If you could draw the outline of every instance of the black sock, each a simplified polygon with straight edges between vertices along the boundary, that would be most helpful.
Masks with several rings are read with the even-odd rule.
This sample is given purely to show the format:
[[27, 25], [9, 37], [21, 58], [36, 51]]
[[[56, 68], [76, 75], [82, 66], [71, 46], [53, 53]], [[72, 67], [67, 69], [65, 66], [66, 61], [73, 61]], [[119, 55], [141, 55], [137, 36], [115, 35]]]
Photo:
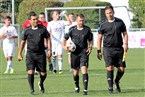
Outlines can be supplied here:
[[121, 73], [118, 69], [116, 76], [115, 82], [117, 82], [118, 83], [120, 79], [121, 79], [124, 74], [124, 71], [122, 72]]
[[83, 80], [84, 90], [87, 90], [88, 86], [88, 74], [83, 74]]
[[75, 76], [73, 76], [76, 87], [80, 88], [79, 87], [79, 75]]
[[49, 67], [53, 66], [52, 65], [52, 63], [48, 65], [50, 66]]
[[114, 71], [108, 71], [107, 69], [107, 79], [109, 87], [109, 89], [113, 89], [113, 83]]
[[40, 84], [42, 85], [44, 82], [46, 78], [47, 74], [43, 75], [43, 77], [40, 73]]
[[31, 90], [34, 90], [34, 74], [28, 74], [28, 80], [30, 87]]

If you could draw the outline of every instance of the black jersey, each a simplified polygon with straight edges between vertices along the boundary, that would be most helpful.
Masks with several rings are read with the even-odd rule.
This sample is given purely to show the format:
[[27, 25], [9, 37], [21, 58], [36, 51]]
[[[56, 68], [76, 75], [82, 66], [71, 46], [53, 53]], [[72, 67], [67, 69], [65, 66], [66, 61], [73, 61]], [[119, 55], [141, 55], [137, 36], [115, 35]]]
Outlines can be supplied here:
[[83, 51], [82, 50], [87, 48], [88, 46], [88, 41], [92, 41], [93, 39], [93, 35], [90, 28], [89, 27], [84, 25], [82, 30], [78, 30], [77, 27], [78, 26], [74, 26], [69, 29], [69, 33], [65, 35], [65, 39], [67, 40], [70, 36], [71, 38], [71, 40], [75, 43], [76, 47], [76, 53], [78, 51], [79, 52]]
[[98, 33], [103, 35], [103, 46], [106, 47], [115, 47], [119, 48], [122, 47], [123, 44], [122, 33], [126, 32], [126, 27], [124, 23], [121, 19], [117, 18], [114, 18], [116, 19], [112, 22], [108, 22], [107, 20], [105, 21], [101, 24], [100, 25], [100, 29], [99, 27]]
[[35, 29], [32, 29], [32, 27], [29, 27], [25, 29], [22, 35], [22, 40], [27, 40], [27, 50], [30, 52], [34, 52], [39, 53], [40, 52], [44, 52], [45, 48], [44, 43], [44, 38], [49, 38], [50, 36], [46, 28], [42, 26], [38, 25], [39, 26]]

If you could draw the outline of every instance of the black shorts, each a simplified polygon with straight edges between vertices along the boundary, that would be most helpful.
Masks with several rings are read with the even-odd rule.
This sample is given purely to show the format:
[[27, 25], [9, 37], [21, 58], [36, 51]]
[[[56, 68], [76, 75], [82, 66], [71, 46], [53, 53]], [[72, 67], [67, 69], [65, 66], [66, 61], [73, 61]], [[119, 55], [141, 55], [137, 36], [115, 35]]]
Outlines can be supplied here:
[[104, 47], [103, 50], [104, 58], [106, 66], [106, 67], [110, 66], [121, 67], [126, 67], [126, 66], [125, 62], [121, 61], [123, 60], [123, 56], [124, 52], [123, 48], [116, 48]]
[[46, 72], [46, 56], [45, 52], [41, 53], [37, 53], [27, 52], [26, 59], [26, 66], [27, 70], [35, 70], [35, 67], [37, 71], [42, 72]]
[[80, 67], [85, 66], [87, 66], [88, 68], [89, 57], [86, 52], [85, 53], [77, 54], [75, 54], [71, 53], [71, 68], [76, 69], [80, 69]]

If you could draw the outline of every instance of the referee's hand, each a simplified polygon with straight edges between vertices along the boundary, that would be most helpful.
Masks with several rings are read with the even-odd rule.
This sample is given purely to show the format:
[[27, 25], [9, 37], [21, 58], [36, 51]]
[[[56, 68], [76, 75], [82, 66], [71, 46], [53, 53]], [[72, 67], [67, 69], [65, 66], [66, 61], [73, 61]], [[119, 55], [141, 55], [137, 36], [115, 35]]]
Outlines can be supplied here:
[[47, 55], [48, 59], [50, 59], [51, 55], [51, 50], [48, 50]]
[[22, 55], [18, 55], [18, 61], [22, 61], [23, 59]]
[[102, 53], [97, 53], [97, 57], [100, 61], [102, 58]]
[[89, 47], [86, 51], [87, 53], [88, 56], [91, 52], [92, 48]]

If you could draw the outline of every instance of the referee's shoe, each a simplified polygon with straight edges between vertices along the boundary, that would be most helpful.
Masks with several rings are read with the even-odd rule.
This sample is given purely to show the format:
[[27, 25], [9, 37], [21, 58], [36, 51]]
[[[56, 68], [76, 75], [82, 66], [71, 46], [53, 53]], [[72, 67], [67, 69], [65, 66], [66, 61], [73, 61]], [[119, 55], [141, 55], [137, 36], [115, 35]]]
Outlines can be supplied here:
[[80, 88], [78, 87], [75, 88], [75, 93], [79, 93], [80, 92]]
[[30, 93], [32, 95], [34, 95], [35, 91], [33, 90], [31, 90]]
[[114, 81], [115, 87], [116, 87], [116, 91], [120, 93], [121, 91], [121, 89], [119, 85], [119, 82]]
[[87, 89], [86, 91], [85, 89], [83, 95], [89, 95], [87, 93]]
[[40, 83], [40, 80], [38, 83], [39, 90], [42, 92], [40, 93], [44, 93], [45, 92], [43, 84]]

